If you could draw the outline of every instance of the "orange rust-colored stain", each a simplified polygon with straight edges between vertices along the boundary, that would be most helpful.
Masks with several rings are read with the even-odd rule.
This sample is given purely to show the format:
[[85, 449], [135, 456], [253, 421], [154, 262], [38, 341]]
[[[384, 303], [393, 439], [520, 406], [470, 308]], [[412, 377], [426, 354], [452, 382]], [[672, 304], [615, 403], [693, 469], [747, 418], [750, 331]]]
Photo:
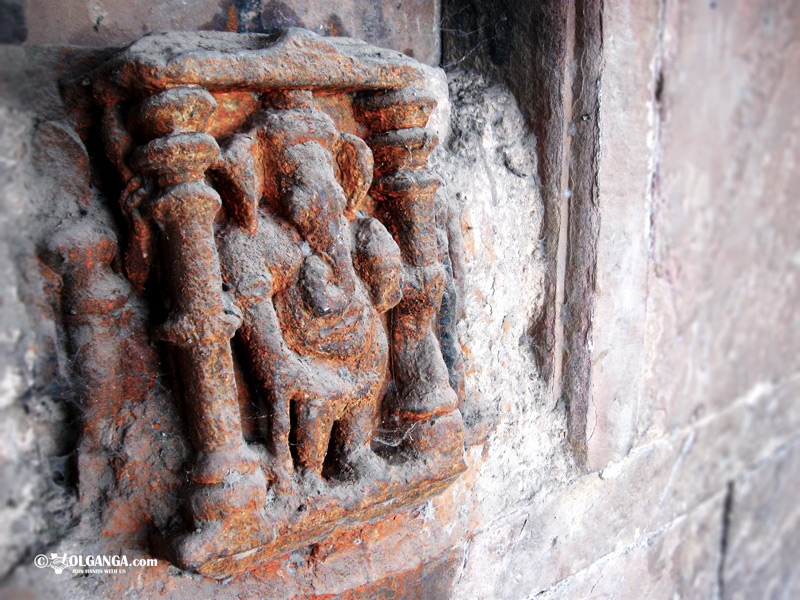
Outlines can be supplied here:
[[[448, 283], [438, 243], [436, 195], [442, 181], [427, 166], [438, 139], [425, 127], [436, 100], [421, 84], [423, 71], [410, 61], [293, 31], [277, 38], [242, 37], [240, 50], [207, 51], [207, 38], [191, 50], [169, 34], [156, 34], [144, 51], [135, 44], [94, 72], [94, 97], [101, 110], [106, 151], [121, 177], [120, 207], [129, 247], [119, 250], [115, 233], [79, 229], [52, 240], [43, 258], [56, 274], [49, 293], [59, 298], [75, 377], [84, 384], [86, 421], [80, 450], [83, 501], [88, 508], [103, 504], [102, 494], [90, 484], [113, 478], [117, 493], [101, 516], [103, 535], [170, 558], [178, 566], [218, 580], [229, 576], [273, 578], [291, 551], [311, 546], [311, 559], [321, 562], [403, 534], [411, 518], [396, 512], [439, 494], [463, 471], [463, 420], [433, 323]], [[228, 30], [239, 28], [234, 4], [228, 6]], [[409, 581], [391, 580], [396, 589], [417, 589]], [[403, 557], [413, 563], [414, 549], [405, 544]], [[185, 521], [172, 518], [184, 507]], [[127, 280], [116, 273], [123, 262]]]
[[226, 26], [225, 30], [229, 32], [238, 32], [238, 13], [235, 5], [232, 1], [228, 8]]
[[462, 218], [461, 226], [464, 249], [468, 257], [474, 257], [476, 252], [475, 243], [475, 237], [473, 233], [473, 228], [468, 216], [465, 214]]
[[213, 96], [217, 104], [216, 108], [210, 117], [205, 132], [217, 138], [232, 133], [244, 124], [258, 105], [260, 100], [258, 95], [247, 91], [228, 91], [224, 92], [215, 92]]

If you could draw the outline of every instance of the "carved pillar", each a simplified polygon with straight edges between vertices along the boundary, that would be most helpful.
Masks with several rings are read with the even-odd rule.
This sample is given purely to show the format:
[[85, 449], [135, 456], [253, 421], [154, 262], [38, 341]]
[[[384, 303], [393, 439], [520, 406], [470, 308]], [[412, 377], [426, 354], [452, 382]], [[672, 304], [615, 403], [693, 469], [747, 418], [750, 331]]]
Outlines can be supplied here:
[[[142, 212], [157, 225], [161, 233], [160, 260], [172, 312], [167, 322], [156, 329], [157, 336], [177, 347], [180, 367], [193, 444], [197, 453], [193, 475], [196, 490], [189, 499], [194, 523], [217, 519], [234, 506], [262, 507], [265, 499], [265, 482], [256, 455], [244, 444], [233, 367], [230, 340], [241, 322], [236, 316], [225, 312], [219, 263], [212, 224], [222, 204], [218, 193], [205, 182], [205, 171], [220, 157], [216, 139], [202, 131], [217, 105], [215, 99], [203, 88], [174, 88], [150, 97], [139, 106], [140, 120], [149, 136], [159, 136], [134, 151], [132, 162], [134, 169], [144, 176], [153, 178], [157, 192]], [[238, 487], [224, 486], [226, 478], [236, 475]]]
[[81, 502], [85, 511], [103, 495], [101, 472], [108, 466], [97, 460], [97, 449], [113, 449], [120, 436], [114, 418], [125, 398], [120, 379], [122, 352], [115, 339], [121, 312], [132, 291], [126, 282], [112, 272], [110, 265], [116, 253], [116, 241], [108, 231], [89, 223], [78, 223], [57, 229], [48, 240], [42, 257], [61, 277], [63, 284], [61, 311], [67, 335], [67, 346], [72, 358], [71, 367], [85, 424], [81, 441], [78, 467], [81, 483]]
[[392, 358], [392, 374], [399, 390], [390, 412], [401, 423], [411, 426], [435, 417], [451, 413], [458, 407], [458, 399], [448, 380], [448, 372], [432, 327], [432, 318], [439, 308], [445, 284], [443, 268], [438, 259], [435, 213], [435, 194], [441, 183], [439, 176], [427, 169], [427, 160], [439, 140], [425, 126], [436, 103], [434, 97], [422, 87], [411, 86], [364, 97], [359, 105], [359, 117], [370, 128], [372, 135], [366, 140], [375, 157], [375, 179], [370, 193], [380, 202], [379, 214], [397, 241], [403, 255], [405, 278], [403, 299], [391, 314]]

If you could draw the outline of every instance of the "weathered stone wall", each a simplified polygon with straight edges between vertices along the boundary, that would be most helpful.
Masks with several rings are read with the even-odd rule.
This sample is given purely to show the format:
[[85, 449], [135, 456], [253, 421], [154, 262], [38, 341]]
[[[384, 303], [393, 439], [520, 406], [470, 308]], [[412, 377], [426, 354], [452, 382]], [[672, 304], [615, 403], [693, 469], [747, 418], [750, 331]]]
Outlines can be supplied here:
[[201, 30], [251, 32], [270, 32], [282, 27], [302, 27], [323, 35], [356, 37], [378, 46], [398, 50], [429, 64], [437, 64], [439, 60], [439, 0], [414, 0], [398, 3], [363, 0], [336, 0], [332, 2], [304, 2], [299, 0], [165, 0], [154, 2], [115, 0], [2, 0], [0, 7], [0, 43], [51, 44], [66, 44], [82, 46], [121, 46], [129, 44], [148, 32], [162, 30], [193, 31]]
[[[472, 3], [445, 2], [445, 25], [473, 36], [461, 50], [472, 59], [447, 54], [451, 124], [433, 161], [460, 211], [464, 251], [461, 340], [465, 353], [471, 444], [467, 451], [468, 471], [445, 494], [387, 524], [346, 532], [315, 556], [295, 552], [269, 571], [218, 584], [163, 565], [139, 578], [63, 577], [31, 566], [34, 553], [82, 549], [67, 475], [77, 419], [61, 402], [69, 390], [41, 386], [60, 370], [57, 333], [36, 302], [39, 281], [30, 263], [37, 214], [57, 195], [34, 165], [36, 119], [58, 117], [57, 75], [97, 55], [60, 52], [8, 50], [6, 64], [20, 65], [6, 81], [0, 126], [4, 241], [3, 338], [3, 436], [0, 538], [6, 591], [43, 597], [231, 597], [253, 595], [285, 599], [310, 594], [372, 598], [724, 598], [793, 597], [799, 594], [800, 520], [796, 500], [800, 462], [800, 275], [800, 207], [792, 195], [799, 185], [800, 120], [794, 108], [800, 88], [800, 8], [790, 0], [694, 3], [650, 0], [636, 3], [543, 3], [527, 14], [524, 2], [488, 3], [483, 15], [467, 11], [473, 22], [458, 24], [458, 10]], [[130, 38], [35, 38], [35, 20], [28, 20], [28, 43], [51, 41], [99, 45], [123, 43]], [[486, 31], [514, 40], [509, 48], [479, 38]], [[524, 48], [535, 23], [554, 28]], [[235, 3], [237, 23], [254, 23], [261, 18], [242, 16], [243, 3]], [[230, 16], [215, 3], [206, 20], [226, 18]], [[537, 114], [551, 124], [544, 140], [541, 125], [530, 127]], [[569, 381], [575, 363], [583, 369], [579, 383]], [[96, 33], [118, 15], [109, 8]], [[402, 533], [418, 528], [426, 532], [422, 540]], [[558, 320], [545, 308], [558, 299]], [[185, 22], [186, 29], [203, 28], [206, 22]], [[347, 25], [348, 34], [365, 37], [355, 25]], [[555, 361], [542, 360], [542, 343]], [[536, 64], [508, 58], [529, 55]], [[400, 575], [407, 568], [416, 588]]]
[[[591, 292], [564, 306], [565, 345], [561, 388], [569, 412], [583, 403], [587, 420], [572, 451], [588, 472], [575, 477], [568, 468], [546, 478], [528, 477], [539, 486], [532, 498], [507, 505], [493, 521], [487, 516], [471, 540], [455, 596], [463, 598], [674, 598], [793, 597], [800, 584], [789, 562], [797, 558], [798, 512], [790, 491], [796, 484], [798, 436], [798, 351], [797, 206], [791, 195], [799, 177], [796, 164], [798, 125], [790, 104], [800, 88], [797, 72], [798, 7], [788, 2], [686, 4], [665, 2], [587, 4], [579, 2], [574, 15], [575, 52], [565, 66], [576, 78], [568, 111], [565, 146], [594, 142], [597, 150], [582, 163], [582, 148], [565, 151], [570, 158], [564, 205], [567, 239], [564, 254], [554, 259], [567, 287]], [[570, 387], [570, 334], [580, 325], [587, 372], [582, 385]], [[533, 434], [523, 427], [514, 429], [521, 440]], [[514, 452], [506, 450], [506, 465], [514, 462]], [[595, 254], [586, 273], [586, 253]], [[515, 348], [494, 349], [506, 356]], [[590, 25], [598, 15], [600, 31]]]

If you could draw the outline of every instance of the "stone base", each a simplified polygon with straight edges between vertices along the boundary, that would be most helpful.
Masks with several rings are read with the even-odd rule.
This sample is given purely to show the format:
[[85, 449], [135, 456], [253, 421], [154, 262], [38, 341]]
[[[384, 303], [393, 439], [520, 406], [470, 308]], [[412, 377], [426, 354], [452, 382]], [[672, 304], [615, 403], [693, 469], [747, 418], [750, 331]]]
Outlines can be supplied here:
[[311, 596], [308, 600], [378, 600], [402, 600], [406, 599], [437, 600], [451, 597], [453, 583], [464, 559], [463, 549], [456, 549], [433, 560], [421, 563], [415, 568], [407, 570], [334, 596]]
[[259, 513], [239, 513], [190, 532], [160, 532], [153, 540], [155, 554], [184, 569], [219, 579], [241, 573], [283, 554], [324, 540], [339, 528], [377, 520], [399, 510], [423, 503], [446, 488], [466, 467], [460, 451], [432, 456], [423, 454], [398, 466], [379, 460], [384, 466], [382, 471], [370, 473], [369, 479], [343, 482], [328, 482], [318, 490], [310, 490], [303, 482], [295, 482], [290, 493], [269, 497], [264, 511]]

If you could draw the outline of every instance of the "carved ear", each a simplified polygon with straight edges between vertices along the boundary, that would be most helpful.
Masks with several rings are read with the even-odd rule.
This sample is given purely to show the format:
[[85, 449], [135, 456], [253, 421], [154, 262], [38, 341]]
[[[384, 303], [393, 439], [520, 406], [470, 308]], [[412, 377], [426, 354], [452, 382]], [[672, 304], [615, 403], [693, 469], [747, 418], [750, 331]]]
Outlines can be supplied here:
[[243, 134], [236, 134], [226, 141], [219, 160], [214, 169], [223, 191], [222, 197], [228, 211], [244, 230], [254, 233], [257, 228], [257, 208], [263, 192], [264, 178], [260, 165], [261, 153], [258, 143], [254, 136]]
[[372, 152], [364, 141], [357, 136], [345, 133], [341, 135], [336, 158], [341, 174], [341, 183], [348, 201], [346, 212], [349, 216], [363, 206], [364, 200], [371, 185], [373, 174], [373, 159]]

